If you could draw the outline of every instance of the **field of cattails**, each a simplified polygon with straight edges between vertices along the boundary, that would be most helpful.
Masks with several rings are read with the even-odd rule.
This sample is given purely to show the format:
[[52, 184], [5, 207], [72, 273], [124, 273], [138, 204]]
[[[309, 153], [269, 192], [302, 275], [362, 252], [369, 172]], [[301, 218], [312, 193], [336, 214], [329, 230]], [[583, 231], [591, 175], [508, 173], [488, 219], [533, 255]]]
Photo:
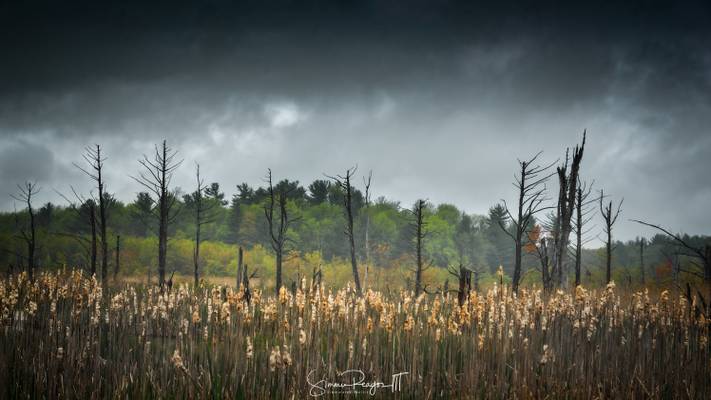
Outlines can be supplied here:
[[[644, 292], [621, 296], [612, 284], [600, 292], [582, 289], [545, 295], [540, 290], [522, 290], [516, 297], [500, 286], [481, 294], [472, 292], [461, 308], [456, 295], [423, 295], [416, 298], [408, 291], [387, 294], [369, 291], [360, 298], [350, 287], [335, 291], [303, 284], [293, 293], [284, 289], [275, 297], [253, 289], [249, 294], [231, 287], [181, 285], [162, 292], [159, 288], [128, 285], [103, 290], [96, 280], [80, 273], [42, 273], [31, 283], [23, 273], [0, 281], [0, 398], [276, 398], [303, 399], [311, 396], [352, 398], [444, 398], [711, 398], [711, 352], [709, 348], [709, 322], [683, 297], [665, 292], [652, 296]], [[329, 386], [328, 382], [351, 382], [338, 374], [347, 370], [362, 370], [365, 382], [360, 386]], [[405, 373], [396, 387], [378, 387], [377, 382], [389, 385], [394, 374]]]

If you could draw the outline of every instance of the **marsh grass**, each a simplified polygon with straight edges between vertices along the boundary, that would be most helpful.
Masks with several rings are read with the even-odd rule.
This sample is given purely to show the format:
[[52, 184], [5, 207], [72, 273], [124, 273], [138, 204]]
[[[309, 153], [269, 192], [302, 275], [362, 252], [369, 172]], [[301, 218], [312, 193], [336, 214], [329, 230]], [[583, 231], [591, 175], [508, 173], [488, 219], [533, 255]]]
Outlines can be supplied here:
[[[516, 298], [499, 286], [482, 294], [472, 292], [466, 305], [458, 307], [456, 296], [424, 295], [417, 298], [405, 291], [387, 296], [370, 290], [360, 299], [349, 287], [338, 291], [301, 286], [294, 295], [283, 289], [277, 297], [266, 297], [256, 289], [248, 305], [241, 291], [225, 286], [174, 286], [170, 293], [128, 282], [104, 294], [96, 280], [78, 273], [43, 273], [32, 283], [22, 274], [0, 282], [0, 308], [3, 317], [0, 332], [0, 389], [2, 398], [309, 398], [308, 374], [336, 382], [339, 370], [362, 369], [368, 379], [389, 382], [391, 374], [406, 372], [400, 393], [378, 390], [375, 398], [708, 398], [711, 394], [711, 354], [708, 346], [709, 324], [684, 298], [671, 298], [667, 291], [651, 298], [645, 291], [620, 298], [612, 284], [602, 291], [557, 292], [547, 297], [537, 290], [523, 291]], [[325, 397], [368, 398], [368, 394], [334, 394]]]

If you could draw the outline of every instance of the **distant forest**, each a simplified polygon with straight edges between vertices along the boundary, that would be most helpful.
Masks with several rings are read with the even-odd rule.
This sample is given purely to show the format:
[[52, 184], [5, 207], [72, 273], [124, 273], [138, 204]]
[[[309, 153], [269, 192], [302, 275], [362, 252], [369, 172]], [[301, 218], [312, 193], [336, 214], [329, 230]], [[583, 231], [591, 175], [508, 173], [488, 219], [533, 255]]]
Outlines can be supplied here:
[[[23, 210], [0, 214], [1, 261], [9, 273], [26, 270], [32, 280], [34, 271], [79, 268], [96, 275], [107, 289], [109, 278], [146, 276], [149, 281], [156, 272], [158, 285], [171, 284], [174, 274], [192, 276], [195, 284], [206, 276], [233, 276], [235, 284], [249, 285], [249, 280], [257, 277], [262, 287], [276, 290], [308, 278], [339, 287], [351, 281], [359, 295], [366, 287], [406, 287], [418, 294], [432, 290], [446, 290], [451, 278], [461, 296], [495, 281], [510, 283], [515, 293], [521, 285], [540, 284], [545, 290], [580, 285], [600, 285], [614, 281], [629, 286], [711, 282], [711, 246], [708, 238], [680, 235], [643, 221], [636, 222], [656, 228], [661, 234], [624, 243], [614, 240], [614, 227], [622, 211], [623, 199], [616, 201], [581, 178], [580, 174], [586, 139], [585, 131], [580, 144], [566, 150], [564, 160], [542, 165], [538, 160], [541, 153], [519, 161], [513, 184], [519, 190], [516, 204], [502, 202], [491, 207], [487, 215], [469, 215], [450, 204], [433, 204], [421, 199], [407, 206], [383, 197], [372, 199], [372, 172], [360, 175], [355, 167], [304, 186], [297, 181], [275, 178], [269, 168], [262, 186], [236, 185], [237, 193], [228, 199], [219, 183], [207, 183], [195, 164], [195, 186], [191, 192], [171, 187], [172, 175], [183, 163], [165, 140], [150, 157], [144, 155], [132, 179], [143, 189], [129, 205], [118, 201], [107, 189], [104, 174], [105, 157], [99, 144], [85, 149], [82, 163], [73, 164], [96, 185], [90, 193], [58, 193], [65, 201], [64, 206], [50, 203], [37, 207], [33, 202], [41, 188], [31, 181], [19, 186], [13, 197]], [[585, 244], [598, 237], [605, 247], [595, 250], [585, 249]], [[545, 185], [556, 177], [558, 185], [557, 197]], [[596, 213], [604, 222], [601, 228], [590, 224]]]
[[[500, 265], [508, 276], [513, 272], [514, 243], [499, 225], [512, 228], [502, 204], [493, 205], [487, 215], [468, 215], [452, 204], [426, 204], [425, 213], [426, 226], [430, 233], [425, 243], [425, 255], [434, 267], [443, 269], [463, 262], [479, 268], [484, 276], [494, 274]], [[244, 183], [237, 186], [237, 193], [228, 199], [219, 183], [211, 183], [205, 191], [205, 201], [210, 204], [208, 223], [202, 226], [204, 275], [234, 275], [237, 265], [237, 245], [243, 246], [248, 254], [253, 250], [261, 256], [252, 267], [264, 271], [273, 271], [268, 228], [263, 205], [267, 198], [267, 188], [254, 188]], [[302, 274], [308, 277], [317, 264], [344, 264], [348, 256], [348, 244], [343, 235], [344, 223], [341, 188], [326, 180], [317, 180], [304, 187], [299, 182], [284, 179], [274, 187], [289, 194], [288, 207], [298, 219], [290, 229], [289, 250], [295, 260], [288, 260], [289, 265], [302, 267]], [[369, 216], [370, 261], [373, 268], [412, 268], [414, 263], [412, 217], [411, 206], [404, 207], [398, 202], [379, 197], [367, 209], [362, 191], [354, 188], [353, 199], [358, 257], [364, 261], [365, 218]], [[35, 210], [38, 235], [38, 267], [49, 269], [78, 267], [88, 269], [90, 261], [90, 238], [89, 209], [93, 199], [74, 207], [47, 203]], [[113, 253], [116, 235], [121, 235], [120, 274], [146, 274], [157, 265], [157, 224], [153, 216], [154, 202], [148, 192], [140, 192], [133, 202], [125, 204], [107, 195], [110, 249]], [[168, 271], [191, 275], [195, 225], [194, 193], [176, 196], [176, 217], [170, 228]], [[676, 246], [666, 235], [659, 234], [649, 239], [643, 256], [650, 281], [671, 279], [685, 257], [677, 255]], [[22, 266], [24, 245], [18, 237], [18, 226], [26, 223], [27, 211], [0, 213], [0, 240], [4, 248], [0, 260], [11, 270]], [[613, 267], [617, 282], [630, 280], [640, 284], [640, 243], [642, 239], [615, 243]], [[591, 250], [585, 249], [583, 253], [583, 282], [603, 284], [602, 270], [605, 260], [601, 249]], [[529, 282], [539, 282], [538, 261], [534, 253], [524, 252], [524, 269]], [[685, 239], [700, 245], [709, 238], [694, 236]], [[109, 258], [110, 272], [115, 262], [113, 254]], [[287, 266], [284, 273], [293, 274]]]

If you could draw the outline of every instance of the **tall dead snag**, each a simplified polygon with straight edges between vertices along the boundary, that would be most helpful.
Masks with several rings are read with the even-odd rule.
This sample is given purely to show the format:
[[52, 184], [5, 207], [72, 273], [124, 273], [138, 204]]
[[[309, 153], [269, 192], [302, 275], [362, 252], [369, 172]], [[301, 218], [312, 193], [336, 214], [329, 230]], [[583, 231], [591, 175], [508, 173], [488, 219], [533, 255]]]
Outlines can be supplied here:
[[643, 238], [641, 238], [639, 243], [640, 247], [640, 272], [641, 284], [644, 286], [646, 283], [646, 279], [644, 259], [644, 250], [646, 246], [646, 240], [643, 236]]
[[195, 231], [195, 241], [193, 255], [194, 277], [194, 283], [197, 287], [199, 283], [200, 249], [201, 241], [201, 232], [202, 226], [214, 222], [211, 213], [216, 203], [208, 201], [205, 196], [205, 191], [210, 188], [205, 186], [203, 178], [200, 175], [200, 166], [196, 163], [196, 190], [191, 194], [184, 197], [185, 202], [191, 207], [194, 213]]
[[103, 164], [106, 158], [102, 157], [101, 150], [101, 146], [97, 144], [95, 147], [86, 147], [83, 157], [88, 165], [88, 169], [74, 163], [74, 166], [96, 182], [98, 193], [98, 197], [99, 219], [98, 223], [101, 249], [101, 279], [103, 288], [106, 289], [108, 282], [108, 251], [107, 228], [107, 221], [105, 183], [103, 177]]
[[90, 272], [91, 276], [96, 276], [97, 270], [98, 242], [97, 238], [97, 234], [96, 211], [96, 206], [94, 201], [90, 199], [86, 204], [88, 208], [89, 220], [91, 236], [91, 261]]
[[589, 206], [597, 199], [589, 199], [592, 192], [592, 184], [588, 185], [579, 181], [576, 193], [576, 202], [575, 206], [576, 214], [576, 218], [572, 223], [575, 231], [576, 243], [574, 251], [575, 263], [575, 287], [579, 286], [581, 282], [582, 250], [583, 245], [587, 242], [584, 237], [591, 229], [583, 229], [593, 218], [593, 208]]
[[563, 277], [567, 267], [567, 255], [569, 243], [569, 237], [572, 230], [572, 225], [571, 220], [575, 209], [577, 186], [579, 179], [580, 166], [583, 156], [586, 139], [586, 131], [584, 131], [581, 146], [576, 146], [573, 152], [572, 162], [569, 166], [569, 153], [566, 149], [565, 163], [561, 166], [557, 167], [557, 172], [559, 183], [559, 192], [557, 206], [557, 213], [558, 229], [554, 232], [554, 236], [555, 249], [554, 254], [553, 277], [554, 281], [557, 286], [563, 285]]
[[369, 229], [370, 225], [370, 204], [371, 206], [370, 198], [371, 194], [370, 189], [372, 178], [372, 169], [368, 175], [367, 180], [364, 176], [365, 196], [365, 226], [364, 241], [365, 259], [363, 287], [367, 289], [368, 272], [369, 274], [370, 256]]
[[275, 253], [276, 263], [275, 267], [276, 277], [276, 283], [275, 288], [277, 295], [282, 286], [282, 267], [285, 245], [288, 239], [287, 234], [290, 224], [295, 221], [289, 217], [287, 206], [288, 193], [285, 185], [279, 185], [280, 189], [276, 192], [273, 185], [271, 169], [268, 169], [267, 179], [268, 187], [268, 195], [264, 209], [265, 216], [268, 224], [269, 233], [272, 247]]
[[518, 204], [515, 217], [510, 211], [506, 202], [502, 200], [505, 210], [511, 220], [515, 230], [514, 234], [508, 231], [505, 225], [499, 222], [501, 229], [515, 242], [515, 249], [514, 270], [512, 282], [513, 293], [516, 293], [520, 284], [522, 264], [522, 252], [528, 231], [532, 228], [535, 214], [548, 208], [543, 206], [545, 199], [545, 183], [553, 174], [548, 171], [553, 165], [540, 166], [537, 162], [540, 152], [527, 161], [518, 160], [519, 170], [515, 178], [515, 186], [518, 190]]
[[28, 227], [18, 225], [20, 232], [20, 236], [27, 246], [27, 271], [30, 280], [33, 280], [34, 276], [35, 262], [35, 255], [37, 244], [37, 240], [34, 210], [32, 206], [32, 198], [41, 190], [35, 183], [27, 182], [22, 186], [17, 184], [19, 194], [10, 196], [14, 199], [21, 202], [26, 205], [29, 218], [29, 222]]
[[620, 213], [622, 204], [624, 200], [623, 198], [617, 206], [615, 211], [613, 206], [613, 202], [611, 201], [606, 205], [604, 205], [604, 193], [601, 189], [599, 201], [601, 214], [605, 222], [604, 231], [606, 235], [605, 247], [606, 249], [606, 283], [611, 282], [611, 272], [612, 252], [613, 248], [612, 243], [612, 229]]
[[[448, 267], [448, 273], [456, 278], [458, 282], [457, 297], [459, 307], [463, 306], [468, 299], [472, 288], [471, 276], [473, 271], [467, 268], [460, 262], [458, 268]], [[444, 290], [446, 293], [447, 289]]]
[[537, 248], [537, 252], [538, 256], [541, 266], [542, 278], [543, 286], [546, 291], [550, 291], [552, 288], [552, 282], [549, 250], [550, 244], [550, 238], [542, 237], [539, 242], [540, 244]]
[[345, 231], [350, 247], [350, 255], [353, 277], [356, 291], [358, 295], [362, 295], [362, 290], [359, 275], [357, 263], [355, 246], [352, 201], [352, 187], [350, 181], [357, 168], [356, 166], [347, 170], [345, 176], [338, 175], [335, 177], [330, 177], [341, 189], [344, 195], [343, 200], [344, 212], [346, 219], [346, 227]]
[[415, 271], [415, 296], [419, 296], [423, 289], [422, 275], [425, 268], [424, 265], [423, 253], [424, 241], [428, 233], [426, 228], [427, 224], [424, 218], [424, 213], [426, 206], [425, 200], [419, 199], [415, 204], [411, 212], [413, 216], [413, 222], [410, 224], [414, 234], [414, 241], [416, 264]]
[[114, 281], [116, 281], [120, 268], [120, 235], [116, 235], [115, 259], [114, 274]]
[[183, 160], [176, 160], [177, 152], [169, 147], [164, 139], [160, 148], [156, 145], [153, 157], [149, 158], [145, 154], [139, 162], [145, 171], [139, 173], [138, 177], [133, 177], [133, 179], [150, 191], [157, 199], [159, 227], [158, 234], [159, 243], [158, 250], [158, 264], [159, 284], [162, 288], [165, 283], [165, 279], [168, 233], [169, 224], [174, 221], [178, 212], [171, 214], [176, 201], [176, 196], [170, 192], [169, 188], [174, 172], [181, 164]]
[[700, 265], [695, 262], [691, 265], [701, 269], [701, 273], [691, 270], [682, 270], [679, 266], [679, 271], [689, 273], [701, 277], [709, 290], [709, 295], [705, 302], [708, 306], [707, 315], [711, 314], [711, 246], [708, 242], [702, 247], [698, 247], [690, 244], [682, 237], [660, 226], [642, 221], [633, 219], [632, 221], [653, 228], [662, 232], [668, 236], [677, 244], [680, 249], [679, 254], [696, 259], [702, 264]]

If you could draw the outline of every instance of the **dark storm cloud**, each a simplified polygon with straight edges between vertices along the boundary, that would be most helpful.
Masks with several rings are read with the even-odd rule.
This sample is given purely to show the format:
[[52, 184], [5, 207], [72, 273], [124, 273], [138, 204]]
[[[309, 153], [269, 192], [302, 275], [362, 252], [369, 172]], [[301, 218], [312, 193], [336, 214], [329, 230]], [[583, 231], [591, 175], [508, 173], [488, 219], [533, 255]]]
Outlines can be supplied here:
[[[0, 150], [0, 178], [4, 184], [15, 181], [19, 176], [26, 180], [33, 181], [46, 181], [53, 178], [53, 172], [54, 156], [48, 149], [40, 145], [27, 143], [22, 141], [3, 146]], [[14, 191], [15, 187], [10, 187], [9, 190]]]
[[[374, 168], [383, 194], [410, 203], [417, 197], [452, 202], [479, 214], [511, 192], [509, 182], [516, 158], [544, 149], [552, 161], [577, 142], [584, 127], [591, 131], [584, 172], [615, 196], [625, 196], [628, 216], [652, 218], [676, 229], [707, 233], [711, 218], [701, 216], [711, 198], [708, 185], [701, 185], [709, 168], [711, 108], [710, 6], [700, 3], [592, 4], [588, 6], [535, 2], [483, 6], [474, 2], [440, 1], [293, 2], [289, 1], [232, 2], [210, 1], [197, 3], [171, 2], [62, 3], [0, 6], [2, 62], [0, 66], [0, 128], [4, 187], [31, 174], [61, 187], [81, 178], [69, 168], [87, 143], [102, 142], [115, 169], [110, 172], [111, 189], [127, 200], [138, 190], [126, 176], [137, 168], [135, 160], [166, 136], [187, 160], [197, 160], [229, 189], [242, 180], [258, 184], [266, 166], [303, 181], [358, 163], [362, 169]], [[175, 181], [187, 187], [191, 181], [187, 166]], [[621, 226], [621, 237], [633, 237], [639, 227]], [[40, 166], [26, 162], [43, 150]]]

